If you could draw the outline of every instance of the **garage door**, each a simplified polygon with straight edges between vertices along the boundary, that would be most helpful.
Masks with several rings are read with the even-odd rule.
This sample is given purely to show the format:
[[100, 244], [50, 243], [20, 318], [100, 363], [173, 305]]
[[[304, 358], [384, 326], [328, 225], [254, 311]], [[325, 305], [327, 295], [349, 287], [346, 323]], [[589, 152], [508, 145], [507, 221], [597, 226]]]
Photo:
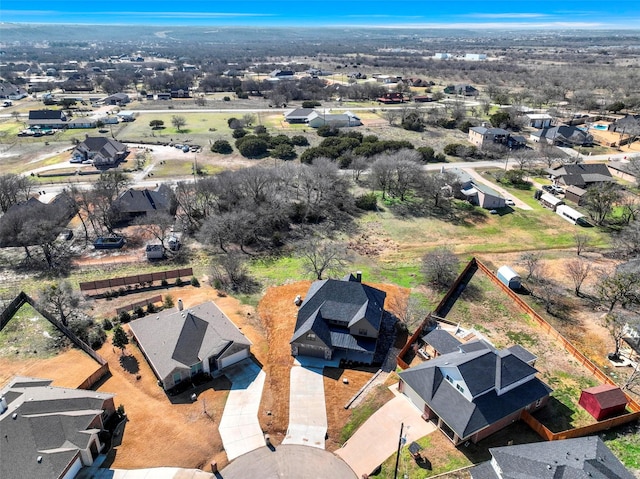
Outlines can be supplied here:
[[324, 349], [320, 348], [315, 348], [303, 345], [299, 346], [298, 354], [304, 356], [323, 358], [325, 357], [325, 353]]
[[231, 355], [220, 360], [220, 367], [221, 369], [231, 365], [245, 358], [249, 357], [249, 349], [244, 349]]
[[63, 479], [71, 479], [75, 477], [78, 473], [82, 467], [82, 464], [80, 458], [78, 457], [73, 463], [68, 471], [63, 477]]

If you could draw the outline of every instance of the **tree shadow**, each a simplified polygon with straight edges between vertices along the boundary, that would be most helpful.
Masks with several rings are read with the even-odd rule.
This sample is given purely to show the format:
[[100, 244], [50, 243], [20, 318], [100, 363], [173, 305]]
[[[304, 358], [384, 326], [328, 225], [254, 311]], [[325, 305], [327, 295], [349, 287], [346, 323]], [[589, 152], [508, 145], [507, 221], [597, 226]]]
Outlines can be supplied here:
[[124, 354], [120, 356], [119, 361], [123, 369], [131, 374], [137, 374], [140, 370], [138, 359], [134, 355]]

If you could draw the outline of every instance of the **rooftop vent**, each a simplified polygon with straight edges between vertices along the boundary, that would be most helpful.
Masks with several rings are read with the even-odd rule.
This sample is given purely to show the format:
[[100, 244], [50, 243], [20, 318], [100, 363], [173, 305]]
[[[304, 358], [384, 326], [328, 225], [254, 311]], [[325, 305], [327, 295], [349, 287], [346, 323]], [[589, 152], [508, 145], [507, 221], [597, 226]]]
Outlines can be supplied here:
[[42, 456], [37, 456], [37, 459], [36, 459], [38, 463], [41, 463], [43, 458]]

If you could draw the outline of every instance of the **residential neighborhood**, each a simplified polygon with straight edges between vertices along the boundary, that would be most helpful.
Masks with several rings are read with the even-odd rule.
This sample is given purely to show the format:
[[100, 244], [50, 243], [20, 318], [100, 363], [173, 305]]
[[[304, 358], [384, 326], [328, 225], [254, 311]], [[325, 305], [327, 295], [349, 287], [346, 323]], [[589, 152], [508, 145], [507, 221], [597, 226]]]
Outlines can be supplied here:
[[634, 30], [524, 29], [490, 31], [388, 28], [250, 28], [212, 23], [208, 13], [200, 26], [110, 24], [107, 28], [6, 23], [0, 43], [0, 473], [1, 479], [175, 479], [316, 478], [373, 479], [640, 478], [640, 119], [640, 62]]

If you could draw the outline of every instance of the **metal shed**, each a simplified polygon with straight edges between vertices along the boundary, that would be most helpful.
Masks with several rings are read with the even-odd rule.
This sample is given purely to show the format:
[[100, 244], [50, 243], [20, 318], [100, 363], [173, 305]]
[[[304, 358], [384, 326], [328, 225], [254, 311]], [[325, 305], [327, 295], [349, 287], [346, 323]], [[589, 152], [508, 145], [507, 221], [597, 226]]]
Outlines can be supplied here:
[[504, 265], [499, 268], [497, 272], [497, 276], [500, 281], [511, 289], [515, 290], [520, 289], [521, 285], [521, 279], [519, 275], [508, 266]]

